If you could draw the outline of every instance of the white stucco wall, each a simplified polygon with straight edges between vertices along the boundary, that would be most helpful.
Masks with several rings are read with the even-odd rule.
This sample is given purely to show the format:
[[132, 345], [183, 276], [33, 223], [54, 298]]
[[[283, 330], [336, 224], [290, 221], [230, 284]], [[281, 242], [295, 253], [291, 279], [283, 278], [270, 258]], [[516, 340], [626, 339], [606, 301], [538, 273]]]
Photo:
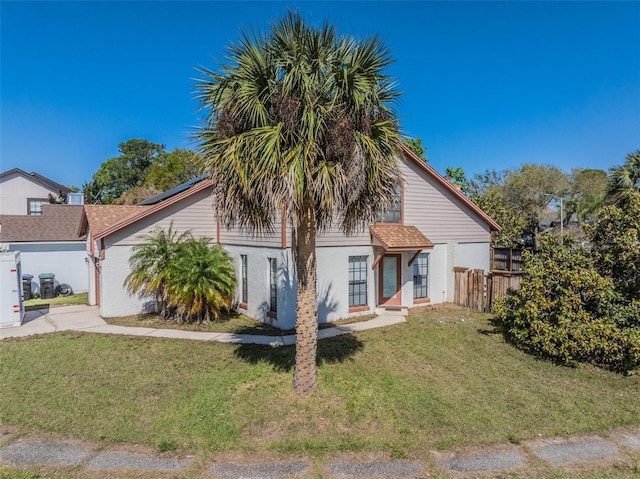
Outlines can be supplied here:
[[87, 273], [88, 291], [88, 305], [97, 305], [96, 290], [96, 263], [97, 259], [89, 254], [85, 253], [87, 261], [88, 269]]
[[153, 298], [140, 298], [136, 295], [129, 295], [123, 285], [125, 279], [130, 271], [128, 260], [131, 254], [131, 246], [111, 246], [105, 250], [105, 259], [100, 262], [101, 273], [100, 278], [100, 314], [104, 317], [115, 317], [132, 315], [151, 311], [153, 307]]
[[455, 256], [455, 266], [460, 266], [467, 267], [471, 269], [483, 269], [487, 273], [489, 272], [490, 264], [490, 243], [460, 243], [456, 245]]
[[370, 268], [375, 258], [373, 248], [369, 246], [355, 246], [345, 247], [329, 247], [317, 248], [318, 280], [317, 284], [318, 298], [318, 319], [320, 323], [328, 322], [349, 316], [349, 256], [367, 256], [367, 298], [370, 309], [355, 314], [372, 314], [376, 302], [375, 281], [374, 277], [375, 271]]
[[[237, 299], [240, 300], [241, 288], [241, 255], [247, 255], [247, 287], [248, 293], [247, 308], [240, 311], [248, 316], [272, 325], [281, 329], [290, 329], [295, 327], [296, 307], [296, 281], [291, 275], [294, 269], [290, 249], [275, 248], [241, 245], [223, 245], [233, 259], [237, 275]], [[269, 263], [268, 258], [276, 258], [278, 266], [277, 319], [267, 316], [269, 309]]]
[[[252, 318], [266, 322], [282, 329], [291, 329], [295, 327], [296, 313], [296, 286], [290, 249], [254, 247], [248, 246], [224, 246], [233, 258], [238, 276], [238, 300], [240, 299], [241, 271], [240, 255], [247, 255], [248, 285], [248, 294], [247, 309], [242, 311]], [[348, 297], [348, 256], [368, 256], [368, 284], [367, 293], [370, 310], [357, 314], [367, 314], [372, 312], [375, 306], [374, 273], [370, 266], [374, 259], [372, 246], [357, 246], [353, 247], [327, 247], [317, 248], [317, 262], [318, 322], [323, 323], [349, 316]], [[279, 268], [278, 305], [277, 320], [267, 316], [269, 296], [268, 257], [277, 257]]]
[[24, 243], [10, 243], [3, 245], [11, 251], [20, 251], [22, 260], [22, 273], [34, 275], [33, 281], [38, 282], [38, 276], [43, 273], [54, 273], [57, 282], [70, 285], [74, 292], [85, 292], [89, 290], [88, 277], [88, 265], [85, 260], [86, 254], [84, 241], [76, 242], [58, 242], [46, 243], [42, 242]]
[[[377, 304], [378, 269], [370, 269], [376, 254], [372, 246], [317, 247], [317, 263], [318, 319], [320, 323], [337, 320], [355, 314], [368, 314], [374, 311]], [[296, 311], [296, 282], [293, 276], [293, 262], [290, 249], [240, 245], [224, 245], [233, 259], [238, 281], [237, 298], [239, 302], [241, 287], [241, 255], [247, 255], [248, 277], [248, 295], [247, 308], [240, 311], [255, 319], [266, 322], [282, 329], [291, 329], [295, 327]], [[458, 266], [488, 270], [489, 256], [489, 243], [444, 243], [437, 244], [429, 252], [428, 275], [428, 294], [431, 305], [453, 300], [453, 267]], [[131, 315], [149, 311], [152, 306], [152, 298], [142, 299], [128, 294], [122, 284], [129, 272], [128, 260], [131, 252], [131, 246], [109, 246], [106, 251], [105, 260], [101, 261], [101, 314], [106, 317]], [[348, 256], [367, 256], [367, 293], [369, 310], [349, 314], [348, 299]], [[402, 305], [413, 308], [413, 267], [407, 264], [415, 252], [403, 252], [402, 257]], [[269, 258], [276, 258], [278, 262], [278, 295], [277, 318], [269, 317]]]

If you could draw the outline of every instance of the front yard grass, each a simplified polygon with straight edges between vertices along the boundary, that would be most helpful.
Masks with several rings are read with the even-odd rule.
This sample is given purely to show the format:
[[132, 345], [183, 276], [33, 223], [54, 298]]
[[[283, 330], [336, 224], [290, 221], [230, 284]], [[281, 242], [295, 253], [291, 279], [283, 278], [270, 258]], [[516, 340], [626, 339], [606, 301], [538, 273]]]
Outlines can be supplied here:
[[25, 308], [29, 310], [34, 309], [39, 309], [49, 307], [76, 305], [88, 304], [88, 293], [85, 292], [67, 296], [56, 296], [55, 298], [47, 299], [36, 298], [24, 301]]
[[311, 397], [293, 396], [291, 385], [295, 351], [294, 347], [269, 347], [77, 333], [61, 333], [3, 341], [0, 348], [0, 422], [35, 432], [47, 432], [107, 443], [130, 443], [189, 450], [242, 452], [254, 454], [307, 454], [318, 457], [339, 452], [386, 452], [395, 457], [418, 457], [430, 450], [509, 442], [518, 443], [528, 439], [608, 431], [618, 427], [640, 425], [640, 376], [624, 377], [589, 366], [565, 368], [535, 359], [505, 344], [489, 323], [490, 316], [456, 308], [441, 307], [412, 312], [407, 323], [319, 341], [318, 391]]

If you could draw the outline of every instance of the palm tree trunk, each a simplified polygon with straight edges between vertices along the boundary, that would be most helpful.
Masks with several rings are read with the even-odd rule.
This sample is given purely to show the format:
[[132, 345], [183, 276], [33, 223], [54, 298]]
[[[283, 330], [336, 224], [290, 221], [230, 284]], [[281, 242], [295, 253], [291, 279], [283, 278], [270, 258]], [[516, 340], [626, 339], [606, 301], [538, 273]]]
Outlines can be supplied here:
[[294, 393], [299, 394], [307, 394], [314, 391], [316, 382], [316, 362], [318, 326], [317, 319], [317, 275], [316, 252], [316, 231], [315, 210], [311, 201], [306, 201], [303, 207], [296, 231], [294, 249], [296, 266], [297, 286], [296, 350], [294, 381]]

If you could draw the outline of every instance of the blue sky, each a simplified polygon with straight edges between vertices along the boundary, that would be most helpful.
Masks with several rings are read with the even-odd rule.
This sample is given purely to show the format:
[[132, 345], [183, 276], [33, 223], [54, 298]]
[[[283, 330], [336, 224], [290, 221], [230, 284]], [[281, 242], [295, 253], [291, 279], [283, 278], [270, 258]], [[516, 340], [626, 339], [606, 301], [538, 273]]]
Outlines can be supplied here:
[[193, 147], [190, 135], [201, 123], [193, 88], [199, 64], [214, 68], [241, 30], [264, 26], [281, 16], [288, 7], [299, 10], [307, 19], [318, 24], [326, 19], [336, 24], [340, 33], [363, 37], [374, 33], [382, 37], [396, 61], [387, 71], [395, 77], [403, 94], [398, 110], [404, 134], [421, 137], [433, 166], [442, 173], [447, 166], [461, 166], [468, 176], [489, 169], [514, 168], [526, 162], [552, 164], [565, 171], [578, 167], [606, 169], [623, 161], [626, 154], [640, 148], [640, 2], [158, 2], [4, 2], [0, 2], [1, 34], [1, 66], [0, 171], [16, 167], [39, 173], [63, 184], [82, 186], [108, 157], [118, 156], [117, 145], [131, 138], [143, 138], [173, 147]]

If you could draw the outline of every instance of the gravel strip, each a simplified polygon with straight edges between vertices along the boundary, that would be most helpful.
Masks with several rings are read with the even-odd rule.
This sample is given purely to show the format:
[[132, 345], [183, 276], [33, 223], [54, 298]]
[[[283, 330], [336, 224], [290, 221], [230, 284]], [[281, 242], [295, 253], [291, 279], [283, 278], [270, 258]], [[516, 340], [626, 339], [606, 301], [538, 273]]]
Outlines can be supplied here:
[[524, 457], [519, 453], [515, 451], [498, 451], [494, 452], [464, 457], [457, 457], [439, 462], [441, 466], [449, 470], [464, 472], [497, 471], [515, 468], [522, 466], [525, 462]]
[[170, 471], [183, 469], [188, 465], [188, 461], [184, 460], [159, 458], [151, 456], [118, 452], [104, 452], [98, 454], [87, 463], [88, 467], [99, 470], [111, 470], [130, 469], [147, 470]]
[[398, 461], [355, 462], [339, 461], [325, 466], [326, 470], [334, 476], [339, 477], [405, 477], [415, 475], [420, 471], [421, 467], [420, 462]]
[[91, 454], [87, 449], [63, 443], [32, 441], [19, 441], [11, 444], [0, 450], [0, 460], [10, 464], [20, 466], [41, 464], [54, 465], [77, 465], [88, 458]]
[[630, 448], [640, 450], [640, 435], [634, 435], [636, 436], [630, 435], [632, 436], [626, 436], [620, 440], [620, 443]]
[[604, 459], [618, 455], [619, 451], [617, 447], [612, 443], [599, 438], [594, 438], [585, 440], [571, 441], [554, 441], [533, 450], [534, 454], [544, 460], [556, 464], [566, 463], [578, 461], [592, 461]]
[[293, 477], [308, 472], [310, 466], [308, 462], [304, 461], [299, 461], [295, 462], [262, 463], [240, 465], [228, 463], [221, 463], [210, 466], [209, 470], [219, 476], [231, 479], [265, 479], [272, 478]]

